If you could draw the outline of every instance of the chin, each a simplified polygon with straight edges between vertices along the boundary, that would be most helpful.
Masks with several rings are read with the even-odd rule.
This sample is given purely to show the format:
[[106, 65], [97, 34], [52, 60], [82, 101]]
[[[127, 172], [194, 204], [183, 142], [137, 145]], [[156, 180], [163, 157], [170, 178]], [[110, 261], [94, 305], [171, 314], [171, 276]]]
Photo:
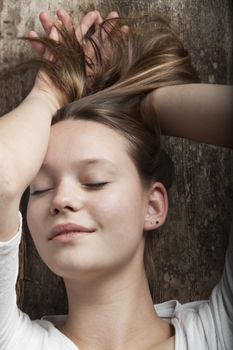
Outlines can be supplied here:
[[82, 259], [77, 257], [71, 257], [67, 258], [67, 256], [53, 256], [53, 260], [50, 257], [49, 262], [46, 258], [47, 261], [44, 260], [45, 263], [52, 272], [58, 276], [64, 279], [80, 280], [94, 279], [101, 276], [107, 268], [106, 265], [104, 268], [103, 264], [97, 264], [97, 262], [89, 259]]

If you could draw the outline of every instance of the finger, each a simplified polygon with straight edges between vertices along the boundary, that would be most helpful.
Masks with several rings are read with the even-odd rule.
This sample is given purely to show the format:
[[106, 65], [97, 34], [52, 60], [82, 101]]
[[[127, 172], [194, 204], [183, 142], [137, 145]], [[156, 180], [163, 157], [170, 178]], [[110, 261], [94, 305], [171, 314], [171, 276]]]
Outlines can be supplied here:
[[59, 42], [59, 33], [56, 27], [57, 26], [58, 27], [62, 24], [58, 21], [56, 21], [55, 24], [56, 26], [52, 26], [52, 28], [49, 35], [49, 38], [54, 40], [58, 42]]
[[[45, 49], [44, 51], [44, 46], [40, 43], [33, 41], [31, 41], [31, 46], [33, 50], [37, 55], [41, 57], [42, 56], [43, 56]], [[29, 38], [38, 38], [38, 36], [36, 32], [32, 31], [30, 31], [28, 35]]]
[[[54, 26], [53, 25], [49, 35], [49, 38], [55, 41], [59, 42], [59, 33], [56, 27]], [[48, 50], [45, 50], [44, 54], [44, 58], [48, 60], [52, 61], [54, 57], [53, 58], [53, 54]], [[58, 26], [57, 20], [55, 23], [56, 26]]]
[[84, 37], [93, 24], [95, 24], [95, 21], [98, 20], [99, 16], [97, 12], [98, 11], [90, 11], [92, 12], [88, 12], [82, 19], [80, 23], [75, 29], [75, 31], [76, 37], [79, 43], [81, 43], [83, 41]]
[[67, 29], [67, 30], [71, 30], [73, 26], [72, 20], [69, 14], [63, 9], [59, 9], [56, 13], [58, 18]]
[[112, 11], [107, 15], [106, 19], [117, 18], [119, 18], [119, 16], [118, 12], [114, 11]]
[[[104, 29], [106, 29], [101, 32], [101, 36], [102, 40], [104, 40], [108, 37], [108, 33], [110, 33], [116, 25], [117, 23], [117, 18], [119, 18], [119, 14], [115, 11], [111, 11], [107, 16], [105, 20], [106, 20], [104, 28]], [[113, 20], [116, 19], [115, 21]]]
[[[97, 43], [101, 40], [102, 42], [107, 40], [109, 34], [117, 23], [117, 21], [113, 21], [114, 18], [118, 18], [119, 16], [117, 12], [115, 11], [110, 12], [105, 19], [110, 22], [106, 22], [106, 27], [105, 25], [103, 30], [101, 27], [101, 23], [103, 22], [103, 19], [98, 11], [95, 11], [96, 17], [95, 15], [95, 19], [92, 24], [94, 24], [96, 28], [96, 32], [94, 33], [93, 38], [95, 38], [95, 42]], [[90, 59], [94, 59], [95, 54], [92, 43], [88, 41], [85, 46], [85, 53]], [[85, 19], [84, 17], [83, 20]], [[89, 25], [91, 24], [90, 22]]]
[[45, 12], [41, 12], [39, 15], [39, 18], [44, 30], [47, 35], [49, 35], [50, 32], [52, 28], [53, 24], [53, 22], [49, 14], [50, 13]]
[[95, 10], [96, 16], [95, 25], [99, 26], [103, 21], [103, 20], [102, 16], [101, 16], [99, 11]]

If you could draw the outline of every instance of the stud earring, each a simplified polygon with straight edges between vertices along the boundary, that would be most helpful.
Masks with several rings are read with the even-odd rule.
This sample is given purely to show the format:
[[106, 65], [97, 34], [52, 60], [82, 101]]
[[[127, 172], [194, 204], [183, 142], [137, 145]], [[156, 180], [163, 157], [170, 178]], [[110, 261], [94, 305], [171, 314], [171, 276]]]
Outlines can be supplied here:
[[[159, 224], [159, 221], [156, 221], [156, 224]], [[153, 224], [153, 221], [149, 222], [152, 224]]]

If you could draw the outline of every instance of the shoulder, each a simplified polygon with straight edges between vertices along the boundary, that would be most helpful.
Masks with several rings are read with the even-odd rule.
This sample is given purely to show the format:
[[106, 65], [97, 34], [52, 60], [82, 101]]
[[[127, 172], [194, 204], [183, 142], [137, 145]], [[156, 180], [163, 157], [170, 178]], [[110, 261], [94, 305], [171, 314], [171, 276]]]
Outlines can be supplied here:
[[77, 350], [73, 342], [58, 330], [54, 323], [45, 319], [31, 320], [27, 314], [18, 309], [18, 317], [17, 328], [11, 340], [11, 348], [19, 350], [29, 349], [38, 350], [60, 350], [64, 349], [71, 350]]
[[198, 301], [182, 304], [175, 300], [174, 300], [159, 304], [154, 306], [158, 314], [161, 318], [165, 319], [173, 325], [175, 329], [175, 348], [181, 350], [194, 350], [198, 349], [201, 350], [212, 349], [210, 350], [218, 349], [218, 342], [215, 322], [209, 301]]

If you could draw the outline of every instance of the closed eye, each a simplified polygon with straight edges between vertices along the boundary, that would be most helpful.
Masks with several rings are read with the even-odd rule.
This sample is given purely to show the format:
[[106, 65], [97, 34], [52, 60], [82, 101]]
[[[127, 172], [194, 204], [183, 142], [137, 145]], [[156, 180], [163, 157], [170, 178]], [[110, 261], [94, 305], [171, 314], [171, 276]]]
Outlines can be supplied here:
[[42, 194], [47, 192], [51, 190], [53, 188], [49, 188], [45, 189], [37, 190], [30, 192], [31, 197], [32, 196], [34, 196]]
[[108, 182], [100, 182], [96, 183], [89, 183], [83, 184], [84, 187], [91, 190], [91, 189], [93, 190], [97, 190], [103, 188], [106, 184], [107, 186]]

